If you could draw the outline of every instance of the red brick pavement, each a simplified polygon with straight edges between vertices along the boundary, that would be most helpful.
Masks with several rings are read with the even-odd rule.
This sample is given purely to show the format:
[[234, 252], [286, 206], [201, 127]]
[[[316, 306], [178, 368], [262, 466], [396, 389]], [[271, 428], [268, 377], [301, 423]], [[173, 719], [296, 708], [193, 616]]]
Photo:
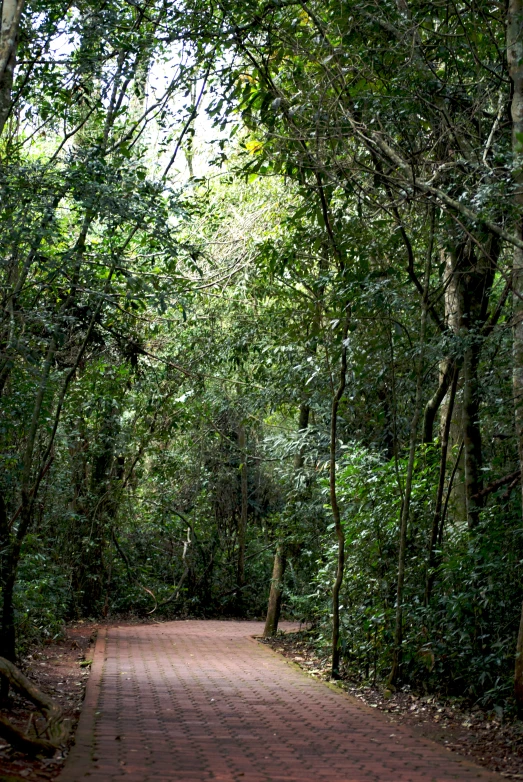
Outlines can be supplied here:
[[430, 742], [419, 739], [366, 706], [295, 669], [269, 649], [251, 638], [263, 630], [260, 622], [180, 621], [163, 624], [119, 627], [100, 632], [75, 744], [59, 782], [203, 782], [214, 780], [221, 782], [448, 782], [452, 780], [494, 782], [501, 779]]

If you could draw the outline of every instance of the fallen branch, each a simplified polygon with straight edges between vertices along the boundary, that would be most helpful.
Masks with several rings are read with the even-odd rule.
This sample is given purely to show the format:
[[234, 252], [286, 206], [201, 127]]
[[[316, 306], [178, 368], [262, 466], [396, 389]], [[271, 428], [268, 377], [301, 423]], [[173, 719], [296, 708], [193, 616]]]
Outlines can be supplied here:
[[42, 733], [47, 733], [47, 739], [29, 737], [13, 725], [4, 717], [0, 717], [0, 735], [16, 749], [30, 755], [40, 754], [52, 756], [58, 747], [64, 743], [67, 737], [68, 731], [63, 721], [63, 715], [60, 707], [56, 704], [32, 682], [12, 663], [0, 656], [0, 675], [7, 679], [12, 687], [35, 705], [45, 718], [46, 723]]
[[167, 598], [161, 601], [153, 610], [148, 612], [148, 614], [152, 614], [158, 606], [163, 606], [171, 602], [176, 599], [179, 595], [182, 586], [189, 572], [188, 566], [186, 566], [183, 573], [173, 594]]
[[43, 755], [47, 757], [51, 757], [55, 754], [57, 747], [54, 743], [48, 740], [29, 737], [13, 725], [4, 717], [0, 715], [0, 736], [12, 746], [16, 750], [30, 756]]
[[511, 482], [502, 496], [501, 499], [505, 501], [509, 499], [510, 495], [520, 482], [521, 478], [521, 475], [517, 474], [519, 475]]
[[519, 469], [514, 472], [501, 478], [496, 480], [489, 484], [475, 495], [474, 495], [472, 499], [481, 499], [496, 491], [498, 489], [507, 484], [519, 481], [520, 475], [520, 471]]

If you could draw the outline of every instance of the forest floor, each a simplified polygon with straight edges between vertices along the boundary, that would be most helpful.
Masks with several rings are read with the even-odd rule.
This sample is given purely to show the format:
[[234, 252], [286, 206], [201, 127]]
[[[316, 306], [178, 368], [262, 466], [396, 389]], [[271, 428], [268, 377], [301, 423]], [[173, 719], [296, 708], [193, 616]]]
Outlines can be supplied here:
[[[474, 762], [508, 779], [523, 780], [523, 721], [504, 721], [502, 716], [494, 711], [487, 712], [479, 708], [467, 709], [456, 699], [447, 699], [432, 695], [421, 695], [408, 689], [400, 690], [386, 696], [383, 688], [359, 685], [347, 678], [336, 684], [344, 691], [386, 714], [391, 722], [406, 726], [416, 734], [445, 746], [448, 750], [470, 758]], [[306, 631], [292, 634], [279, 634], [275, 639], [264, 639], [263, 643], [267, 644], [315, 678], [326, 681], [330, 678], [330, 658], [319, 655]]]
[[[89, 622], [79, 622], [68, 627], [64, 638], [33, 647], [23, 659], [20, 666], [24, 673], [43, 691], [52, 697], [55, 702], [62, 708], [64, 716], [71, 724], [70, 743], [72, 745], [90, 670], [89, 663], [92, 646], [96, 636], [96, 626]], [[13, 752], [4, 741], [0, 738], [0, 782], [24, 780], [51, 780], [61, 772], [67, 751], [49, 759], [30, 759], [18, 752]], [[37, 713], [35, 708], [29, 702], [15, 693], [10, 698], [6, 709], [2, 703], [2, 710], [16, 726], [27, 732]]]

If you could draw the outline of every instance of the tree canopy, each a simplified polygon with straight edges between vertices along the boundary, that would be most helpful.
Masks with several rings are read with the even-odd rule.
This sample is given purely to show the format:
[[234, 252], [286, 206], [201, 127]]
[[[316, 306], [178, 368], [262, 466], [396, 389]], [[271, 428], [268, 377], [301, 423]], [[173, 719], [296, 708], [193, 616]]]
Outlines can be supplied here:
[[281, 611], [311, 623], [317, 644], [331, 651], [333, 674], [441, 690], [523, 715], [522, 512], [523, 406], [523, 2], [464, 2], [233, 0], [51, 2], [3, 0], [0, 36], [0, 582], [1, 610], [0, 655], [12, 661], [29, 641], [57, 635], [66, 620], [130, 612], [163, 616], [267, 616], [266, 634], [276, 634]]

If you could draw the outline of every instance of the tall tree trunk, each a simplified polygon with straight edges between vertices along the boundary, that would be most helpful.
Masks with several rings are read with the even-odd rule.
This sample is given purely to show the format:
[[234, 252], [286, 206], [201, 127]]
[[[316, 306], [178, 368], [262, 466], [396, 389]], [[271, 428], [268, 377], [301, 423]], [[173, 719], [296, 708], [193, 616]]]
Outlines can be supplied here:
[[14, 587], [16, 582], [17, 568], [18, 563], [11, 553], [8, 573], [3, 585], [2, 595], [3, 599], [2, 612], [1, 644], [2, 656], [12, 662], [16, 661], [16, 635], [14, 605]]
[[515, 663], [515, 693], [518, 718], [523, 720], [523, 603], [522, 607], [516, 648]]
[[[7, 575], [7, 565], [6, 556], [9, 549], [9, 531], [7, 513], [3, 492], [0, 490], [0, 589], [4, 592]], [[9, 682], [7, 678], [0, 676], [0, 699], [4, 698], [8, 695], [9, 687]], [[0, 656], [5, 657], [6, 647], [6, 638], [3, 632], [0, 635]]]
[[3, 0], [1, 12], [0, 37], [0, 136], [4, 128], [11, 110], [11, 95], [13, 83], [20, 21], [24, 5], [24, 0]]
[[[448, 253], [447, 260], [445, 303], [447, 324], [450, 331], [459, 337], [464, 347], [462, 360], [463, 372], [462, 392], [456, 396], [454, 407], [455, 411], [449, 432], [449, 449], [463, 441], [463, 465], [458, 463], [456, 469], [456, 481], [452, 490], [453, 517], [455, 522], [466, 521], [470, 529], [478, 526], [482, 504], [480, 492], [482, 488], [482, 443], [480, 423], [480, 403], [479, 366], [484, 325], [486, 321], [491, 288], [500, 250], [500, 242], [496, 236], [491, 235], [483, 238], [481, 252], [477, 252], [471, 240], [467, 239], [460, 244], [455, 253]], [[442, 407], [442, 429], [445, 424], [447, 403]]]
[[471, 530], [479, 523], [481, 504], [477, 497], [483, 485], [481, 472], [482, 464], [482, 444], [479, 417], [478, 371], [480, 347], [472, 335], [472, 341], [467, 346], [465, 350], [463, 365], [464, 384], [463, 391], [463, 433], [465, 472], [465, 491], [467, 522]]
[[479, 523], [482, 501], [480, 493], [483, 485], [482, 460], [482, 443], [480, 423], [480, 403], [479, 366], [483, 336], [483, 328], [487, 318], [490, 293], [500, 251], [500, 241], [492, 234], [481, 245], [486, 249], [477, 254], [471, 246], [466, 252], [466, 266], [463, 276], [463, 298], [462, 329], [465, 345], [463, 360], [463, 437], [465, 461], [465, 491], [468, 526], [472, 529]]
[[[458, 339], [460, 335], [463, 309], [463, 295], [461, 281], [461, 271], [458, 267], [458, 253], [442, 252], [441, 256], [445, 264], [445, 268], [443, 280], [445, 288], [444, 300], [445, 310], [445, 324], [451, 335]], [[449, 515], [455, 524], [465, 525], [467, 517], [467, 512], [465, 486], [465, 466], [462, 454], [455, 466], [455, 477], [453, 482], [449, 499]], [[447, 457], [450, 463], [456, 450], [463, 441], [463, 383], [461, 378], [455, 393], [449, 425]], [[440, 412], [440, 431], [442, 435], [446, 424], [450, 402], [450, 394], [447, 390]], [[446, 362], [442, 369], [442, 373], [449, 368]]]
[[339, 385], [332, 401], [330, 436], [330, 452], [329, 477], [330, 501], [338, 547], [336, 578], [333, 585], [332, 598], [332, 609], [333, 613], [332, 628], [332, 653], [331, 676], [335, 679], [340, 678], [340, 661], [341, 657], [339, 597], [344, 576], [345, 558], [345, 537], [337, 498], [336, 483], [336, 456], [337, 434], [337, 422], [339, 405], [345, 389], [346, 383], [347, 359], [347, 350], [345, 343], [348, 331], [348, 322], [344, 328]]
[[[281, 605], [283, 589], [283, 580], [287, 563], [287, 554], [284, 542], [280, 541], [277, 546], [274, 560], [265, 626], [263, 634], [264, 637], [274, 637], [277, 633], [281, 610]], [[300, 406], [298, 430], [303, 431], [308, 428], [310, 409], [308, 403], [302, 403]], [[301, 448], [295, 456], [294, 465], [295, 470], [302, 469], [304, 463], [303, 448]]]
[[[515, 200], [518, 210], [517, 237], [523, 239], [523, 0], [509, 0], [507, 14], [507, 57], [510, 77], [512, 82], [513, 92], [511, 108], [512, 126], [513, 175], [516, 186]], [[513, 387], [515, 426], [519, 453], [520, 467], [523, 476], [523, 251], [519, 248], [515, 248], [513, 258]], [[523, 611], [522, 611], [516, 649], [515, 678], [515, 696], [519, 714], [523, 714]]]
[[281, 605], [283, 590], [283, 579], [287, 563], [287, 559], [283, 543], [281, 542], [277, 545], [274, 561], [266, 620], [263, 635], [263, 637], [274, 637], [277, 633], [281, 609]]

